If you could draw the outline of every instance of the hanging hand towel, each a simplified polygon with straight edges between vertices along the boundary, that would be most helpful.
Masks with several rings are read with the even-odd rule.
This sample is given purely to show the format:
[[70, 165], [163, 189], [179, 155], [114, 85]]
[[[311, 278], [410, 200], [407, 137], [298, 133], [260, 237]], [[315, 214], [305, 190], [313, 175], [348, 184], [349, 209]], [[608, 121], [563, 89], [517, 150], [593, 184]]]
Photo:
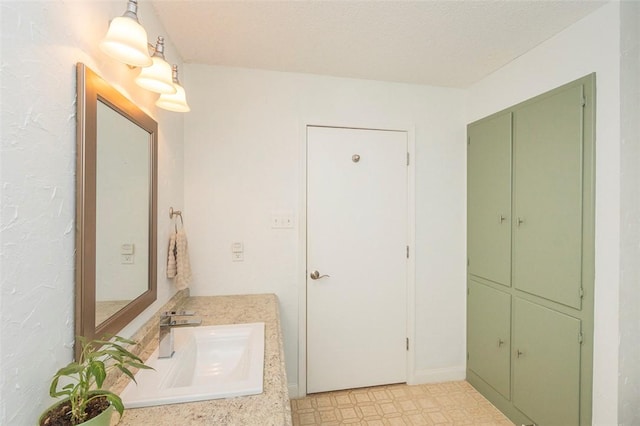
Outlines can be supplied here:
[[176, 287], [180, 290], [187, 288], [190, 282], [192, 277], [189, 259], [187, 237], [183, 226], [176, 234], [176, 257], [177, 271], [175, 283]]
[[176, 252], [176, 233], [172, 233], [170, 237], [168, 252], [167, 276], [169, 278], [175, 278], [177, 273]]

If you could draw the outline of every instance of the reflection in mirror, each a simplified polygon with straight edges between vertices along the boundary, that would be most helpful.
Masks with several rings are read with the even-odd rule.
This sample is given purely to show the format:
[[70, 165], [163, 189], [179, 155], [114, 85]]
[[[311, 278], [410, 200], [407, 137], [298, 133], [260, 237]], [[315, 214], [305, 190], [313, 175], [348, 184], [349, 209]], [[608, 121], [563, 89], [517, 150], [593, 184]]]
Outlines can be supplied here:
[[102, 101], [98, 101], [96, 114], [97, 120], [96, 210], [96, 326], [98, 326], [148, 289], [149, 223], [149, 133], [106, 105]]
[[[83, 64], [77, 64], [77, 159], [76, 224], [76, 300], [75, 335], [90, 339], [116, 333], [156, 300], [156, 285], [157, 149], [156, 145], [157, 123], [140, 109]], [[80, 346], [76, 344], [76, 358]]]

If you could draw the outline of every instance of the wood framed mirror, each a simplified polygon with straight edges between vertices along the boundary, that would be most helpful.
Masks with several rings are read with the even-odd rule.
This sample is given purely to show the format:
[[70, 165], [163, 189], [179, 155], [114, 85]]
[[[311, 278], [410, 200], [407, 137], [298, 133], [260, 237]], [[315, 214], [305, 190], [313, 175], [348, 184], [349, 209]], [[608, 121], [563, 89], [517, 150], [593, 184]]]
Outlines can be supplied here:
[[[157, 137], [158, 127], [157, 122], [81, 62], [77, 67], [76, 255], [75, 334], [90, 339], [116, 334], [157, 299]], [[79, 354], [79, 346], [76, 338], [75, 353], [77, 358]]]

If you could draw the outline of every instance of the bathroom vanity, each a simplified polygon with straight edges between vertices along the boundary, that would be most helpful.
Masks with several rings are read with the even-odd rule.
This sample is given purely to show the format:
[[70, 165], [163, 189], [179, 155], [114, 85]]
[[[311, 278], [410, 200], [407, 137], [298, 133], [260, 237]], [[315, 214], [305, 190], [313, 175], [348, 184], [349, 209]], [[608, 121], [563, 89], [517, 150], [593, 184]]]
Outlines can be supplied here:
[[[215, 425], [267, 425], [279, 426], [292, 424], [285, 368], [277, 297], [272, 294], [231, 296], [189, 297], [187, 291], [181, 291], [161, 310], [186, 310], [195, 311], [197, 316], [202, 319], [202, 326], [261, 322], [265, 324], [265, 335], [263, 392], [257, 395], [155, 406], [142, 408], [126, 409], [120, 422], [115, 421], [118, 416], [114, 415], [114, 423], [120, 425]], [[143, 327], [132, 339], [140, 342], [140, 357], [145, 360], [158, 348], [158, 314]], [[126, 377], [120, 377], [111, 388], [115, 392], [121, 392], [129, 381]]]

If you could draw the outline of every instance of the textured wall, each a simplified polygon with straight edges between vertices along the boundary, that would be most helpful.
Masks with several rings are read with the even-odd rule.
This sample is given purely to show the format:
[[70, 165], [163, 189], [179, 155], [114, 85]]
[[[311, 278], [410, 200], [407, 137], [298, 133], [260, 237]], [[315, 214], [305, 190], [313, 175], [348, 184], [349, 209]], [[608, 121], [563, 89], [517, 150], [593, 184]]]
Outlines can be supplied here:
[[618, 298], [620, 266], [619, 258], [620, 246], [620, 74], [619, 66], [620, 48], [620, 26], [619, 3], [611, 2], [585, 18], [476, 84], [469, 89], [468, 116], [469, 122], [498, 111], [592, 72], [596, 72], [596, 181], [595, 294], [593, 420], [593, 425], [611, 425], [617, 423], [618, 393]]
[[[414, 301], [416, 308], [415, 374], [421, 379], [464, 377], [465, 359], [465, 205], [466, 147], [464, 133], [463, 90], [255, 70], [224, 68], [189, 64], [187, 68], [190, 78], [186, 86], [194, 94], [191, 100], [193, 111], [185, 120], [185, 201], [190, 213], [189, 225], [194, 275], [193, 294], [202, 295], [273, 292], [278, 294], [282, 310], [288, 380], [291, 385], [298, 383], [299, 290], [304, 284], [304, 271], [300, 275], [300, 230], [305, 224], [298, 218], [305, 179], [302, 164], [305, 119], [318, 123], [381, 128], [415, 125], [416, 215], [416, 292]], [[292, 211], [296, 219], [293, 229], [270, 229], [270, 218], [272, 211]], [[230, 248], [233, 241], [244, 241], [244, 262], [232, 262]]]
[[[129, 334], [174, 293], [172, 285], [164, 278], [169, 205], [182, 208], [182, 150], [183, 116], [154, 109], [155, 96], [136, 87], [133, 81], [136, 71], [115, 62], [98, 51], [97, 44], [106, 31], [109, 20], [123, 13], [125, 1], [97, 2], [65, 2], [60, 0], [36, 2], [0, 2], [1, 22], [1, 158], [0, 179], [1, 203], [0, 250], [1, 295], [0, 348], [0, 425], [33, 425], [41, 411], [49, 404], [48, 389], [51, 377], [58, 368], [72, 359], [74, 314], [75, 151], [75, 62], [84, 62], [136, 102], [159, 122], [159, 297], [159, 301], [121, 334]], [[151, 37], [163, 33], [151, 7], [143, 4], [139, 15]], [[181, 63], [169, 41], [167, 56]]]
[[621, 263], [620, 286], [620, 311], [619, 326], [620, 330], [619, 381], [619, 424], [624, 425], [640, 425], [640, 308], [640, 215], [640, 52], [640, 2], [626, 1], [620, 5], [621, 29], [621, 63], [620, 67], [621, 119]]

